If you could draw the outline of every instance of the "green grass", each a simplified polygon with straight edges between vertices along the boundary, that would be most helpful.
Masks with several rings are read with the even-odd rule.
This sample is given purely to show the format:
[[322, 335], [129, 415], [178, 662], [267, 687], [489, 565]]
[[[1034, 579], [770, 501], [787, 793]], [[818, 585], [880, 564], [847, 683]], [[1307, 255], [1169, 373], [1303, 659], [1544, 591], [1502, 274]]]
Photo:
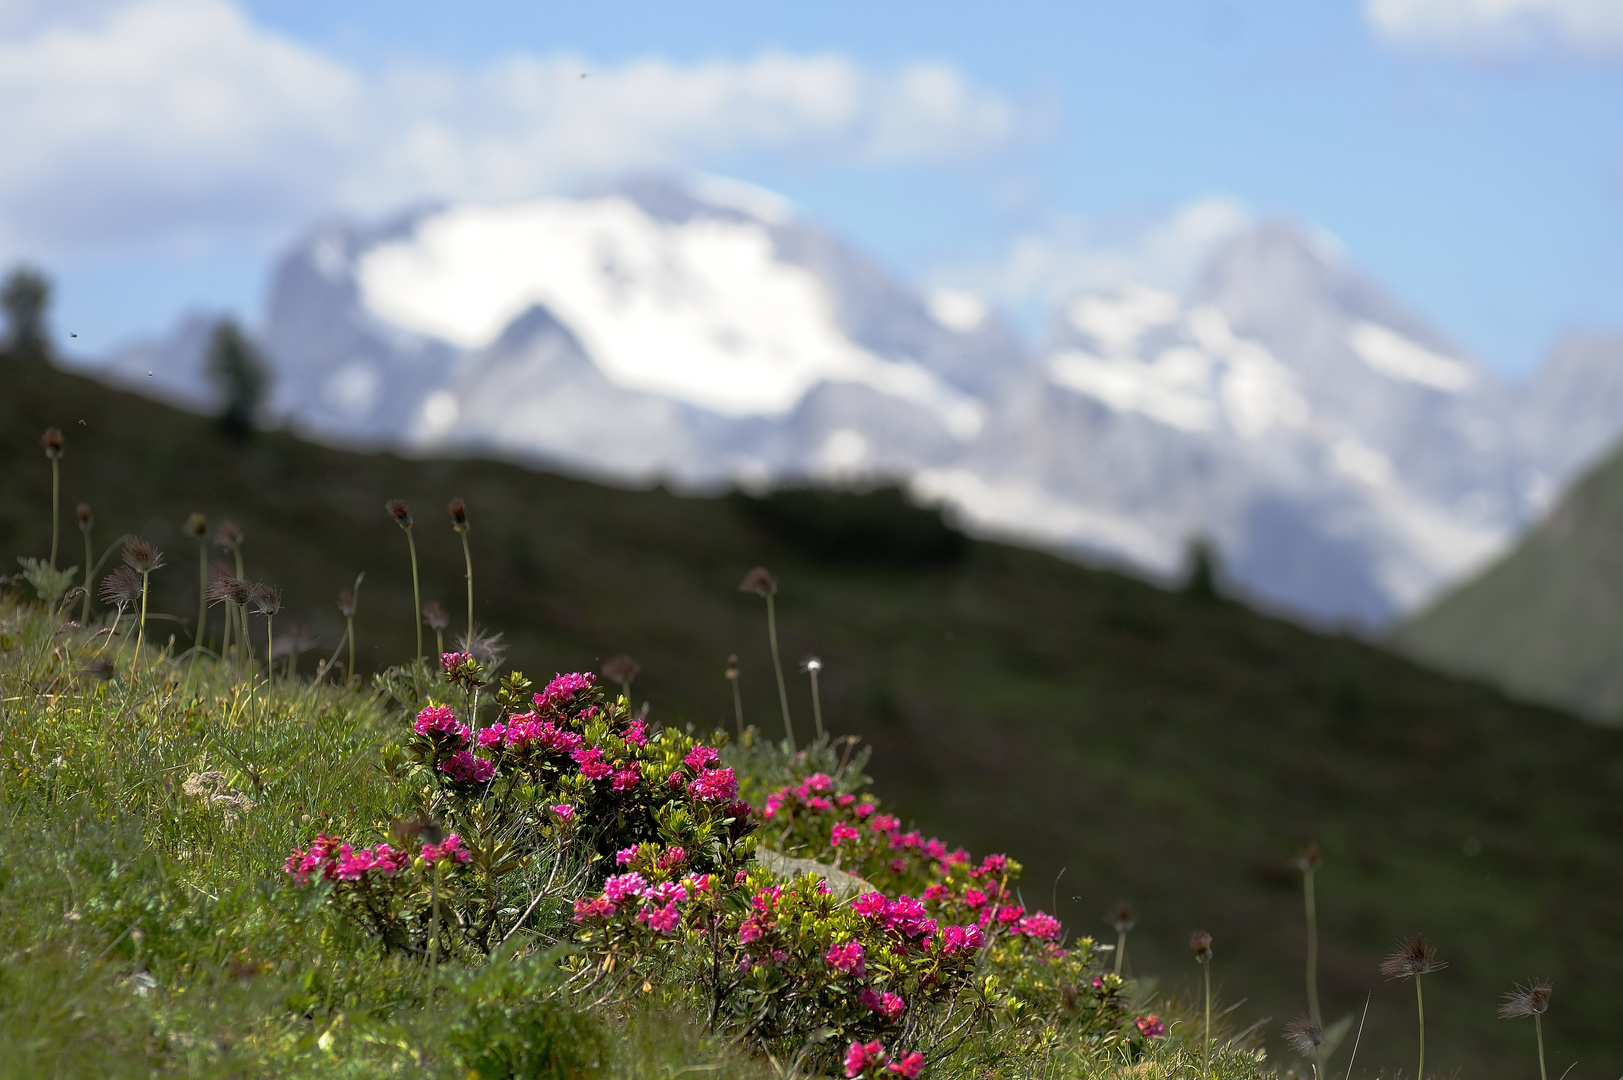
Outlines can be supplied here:
[[[820, 654], [825, 716], [872, 743], [879, 792], [928, 830], [978, 851], [1006, 850], [1025, 861], [1027, 902], [1057, 910], [1077, 932], [1104, 932], [1104, 911], [1126, 897], [1141, 914], [1129, 945], [1133, 969], [1189, 991], [1198, 977], [1184, 942], [1196, 926], [1215, 934], [1216, 974], [1237, 1028], [1271, 1015], [1270, 1051], [1284, 1061], [1278, 1026], [1304, 1009], [1301, 896], [1289, 856], [1309, 838], [1320, 841], [1321, 974], [1327, 1019], [1371, 1005], [1358, 1070], [1400, 1069], [1413, 1058], [1412, 994], [1375, 974], [1377, 959], [1399, 936], [1422, 930], [1454, 965], [1427, 985], [1428, 1064], [1482, 1076], [1519, 1076], [1532, 1063], [1530, 1033], [1493, 1017], [1498, 995], [1532, 973], [1557, 985], [1547, 1030], [1552, 1069], [1623, 1067], [1614, 1008], [1623, 955], [1623, 736], [1437, 673], [1351, 638], [1318, 635], [1231, 604], [1168, 593], [1131, 578], [1000, 545], [968, 543], [957, 557], [865, 560], [825, 543], [799, 544], [794, 529], [737, 501], [621, 491], [487, 461], [414, 461], [336, 452], [272, 432], [243, 447], [219, 439], [208, 421], [13, 359], [0, 409], [0, 550], [44, 557], [49, 547], [50, 468], [33, 442], [47, 423], [67, 432], [62, 500], [95, 504], [99, 544], [128, 529], [161, 543], [175, 566], [154, 575], [155, 609], [185, 618], [195, 611], [195, 551], [177, 529], [193, 509], [242, 522], [249, 575], [282, 585], [289, 605], [277, 624], [305, 620], [335, 648], [342, 628], [332, 597], [366, 570], [357, 620], [363, 666], [399, 662], [412, 653], [410, 576], [403, 537], [381, 508], [394, 495], [414, 504], [425, 591], [460, 619], [462, 550], [441, 507], [454, 494], [469, 501], [478, 617], [508, 636], [511, 663], [535, 674], [586, 667], [627, 651], [644, 664], [633, 691], [662, 722], [732, 727], [726, 655], [740, 653], [748, 718], [770, 733], [779, 727], [761, 600], [735, 591], [745, 569], [764, 562], [784, 582], [778, 605], [787, 661]], [[364, 794], [334, 780], [332, 813], [369, 813]], [[809, 687], [796, 675], [791, 701], [801, 732], [810, 730]], [[276, 844], [234, 857], [263, 868]], [[162, 646], [169, 625], [155, 622], [147, 635]]]

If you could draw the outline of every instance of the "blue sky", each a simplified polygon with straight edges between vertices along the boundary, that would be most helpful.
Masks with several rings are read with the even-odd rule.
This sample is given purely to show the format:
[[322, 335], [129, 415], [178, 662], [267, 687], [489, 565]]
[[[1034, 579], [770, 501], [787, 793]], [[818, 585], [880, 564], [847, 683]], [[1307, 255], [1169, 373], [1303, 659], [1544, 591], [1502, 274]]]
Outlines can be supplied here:
[[1623, 332], [1623, 4], [1616, 0], [1158, 0], [1089, 3], [729, 2], [555, 4], [270, 0], [0, 0], [0, 101], [0, 142], [25, 152], [0, 174], [0, 259], [41, 261], [60, 282], [58, 325], [92, 348], [164, 326], [190, 305], [257, 309], [268, 259], [318, 215], [379, 212], [421, 198], [507, 198], [572, 189], [596, 176], [644, 167], [700, 169], [778, 190], [912, 281], [974, 286], [1031, 325], [1066, 291], [1136, 277], [1177, 286], [1215, 239], [1253, 217], [1286, 213], [1334, 234], [1355, 262], [1474, 355], [1511, 374], [1531, 370], [1554, 339], [1577, 328]]

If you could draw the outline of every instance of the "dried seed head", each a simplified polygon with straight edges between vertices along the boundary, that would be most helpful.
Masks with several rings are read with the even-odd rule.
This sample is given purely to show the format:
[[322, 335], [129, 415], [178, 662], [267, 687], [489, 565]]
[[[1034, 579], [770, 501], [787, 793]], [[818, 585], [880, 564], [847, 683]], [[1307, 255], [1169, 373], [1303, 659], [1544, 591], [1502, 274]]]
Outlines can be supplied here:
[[141, 593], [141, 580], [138, 574], [128, 566], [122, 566], [115, 569], [103, 579], [98, 595], [103, 602], [120, 608], [132, 605], [139, 600]]
[[91, 505], [82, 502], [77, 505], [76, 513], [80, 531], [88, 532], [92, 528], [94, 520]]
[[397, 845], [405, 847], [416, 841], [436, 846], [444, 840], [447, 834], [443, 826], [426, 816], [419, 816], [418, 818], [397, 820], [392, 823], [391, 835]]
[[1401, 944], [1383, 960], [1379, 967], [1380, 973], [1389, 979], [1402, 979], [1429, 974], [1445, 969], [1449, 965], [1438, 958], [1437, 950], [1424, 941], [1423, 935], [1417, 934]]
[[1132, 930], [1136, 923], [1133, 910], [1129, 904], [1124, 901], [1118, 904], [1114, 912], [1108, 917], [1118, 934], [1124, 934]]
[[436, 632], [442, 632], [449, 624], [449, 615], [437, 601], [431, 601], [423, 606], [422, 614], [425, 622]]
[[640, 664], [627, 654], [619, 654], [606, 661], [601, 668], [601, 673], [606, 680], [615, 683], [630, 683], [640, 671]]
[[165, 565], [163, 553], [143, 538], [136, 536], [126, 540], [122, 557], [126, 565], [138, 573], [147, 574]]
[[240, 545], [243, 539], [243, 533], [240, 527], [234, 522], [227, 520], [220, 523], [216, 529], [214, 539], [215, 546], [234, 551]]
[[412, 525], [412, 518], [408, 504], [403, 500], [397, 498], [388, 500], [385, 505], [385, 510], [403, 529], [408, 528]]
[[1284, 1040], [1299, 1053], [1308, 1056], [1314, 1056], [1316, 1051], [1325, 1041], [1324, 1031], [1310, 1016], [1300, 1016], [1288, 1023], [1283, 1030]]
[[764, 597], [775, 595], [777, 591], [777, 581], [766, 567], [756, 567], [748, 572], [739, 586], [739, 591], [748, 592]]
[[462, 652], [469, 654], [484, 667], [490, 669], [500, 668], [507, 652], [503, 632], [488, 633], [476, 627], [471, 635], [464, 634], [459, 638], [457, 643]]
[[447, 510], [451, 517], [454, 530], [460, 533], [469, 531], [470, 527], [468, 520], [466, 504], [462, 498], [458, 497], [452, 499], [447, 506]]
[[800, 670], [812, 674], [816, 674], [822, 670], [823, 664], [819, 657], [814, 656], [810, 656], [800, 661]]
[[81, 678], [86, 681], [95, 681], [106, 682], [111, 680], [115, 673], [115, 668], [111, 661], [104, 658], [96, 658], [85, 663], [81, 668], [79, 673]]
[[1542, 1015], [1547, 1011], [1553, 992], [1553, 986], [1541, 980], [1534, 980], [1524, 986], [1519, 984], [1515, 990], [1506, 994], [1505, 999], [1499, 1010], [1499, 1017], [1508, 1019]]
[[257, 582], [248, 586], [248, 599], [258, 614], [272, 616], [280, 612], [282, 605], [281, 594], [279, 588], [267, 583]]
[[64, 448], [64, 438], [62, 432], [57, 427], [48, 427], [40, 438], [39, 444], [44, 451], [48, 459], [55, 460], [63, 454]]
[[725, 677], [730, 680], [736, 680], [740, 677], [739, 666], [739, 660], [737, 654], [730, 654], [728, 658], [728, 665], [725, 673]]
[[188, 516], [183, 526], [184, 533], [193, 537], [201, 539], [206, 535], [207, 529], [206, 519], [202, 513], [195, 512]]
[[1295, 864], [1299, 870], [1305, 873], [1316, 870], [1321, 864], [1322, 858], [1320, 848], [1315, 840], [1307, 844], [1298, 854], [1295, 860]]
[[1191, 948], [1194, 952], [1197, 962], [1202, 964], [1209, 963], [1213, 957], [1212, 942], [1212, 935], [1204, 931], [1195, 931], [1190, 936], [1189, 943]]
[[341, 590], [338, 595], [337, 604], [341, 614], [350, 619], [355, 613], [355, 600], [351, 590]]
[[222, 564], [213, 564], [210, 571], [210, 584], [206, 594], [207, 600], [211, 606], [224, 601], [244, 606], [249, 600], [249, 587], [247, 583], [235, 577], [227, 567]]

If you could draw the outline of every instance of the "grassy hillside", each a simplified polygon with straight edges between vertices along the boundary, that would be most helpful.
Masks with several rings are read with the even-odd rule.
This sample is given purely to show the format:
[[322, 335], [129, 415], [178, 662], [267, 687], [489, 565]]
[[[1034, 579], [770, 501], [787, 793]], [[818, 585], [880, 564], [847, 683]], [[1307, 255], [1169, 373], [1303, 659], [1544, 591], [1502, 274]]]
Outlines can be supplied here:
[[1568, 708], [1610, 724], [1623, 719], [1623, 543], [1623, 455], [1615, 455], [1592, 469], [1569, 491], [1551, 515], [1508, 554], [1473, 579], [1446, 594], [1400, 627], [1393, 636], [1394, 645], [1443, 668], [1493, 680], [1515, 694]]
[[[1616, 988], [1623, 979], [1623, 736], [1437, 673], [1351, 639], [1320, 636], [1223, 601], [1184, 596], [1019, 549], [981, 543], [943, 544], [893, 528], [878, 559], [797, 526], [807, 509], [616, 490], [485, 461], [416, 462], [341, 453], [270, 433], [242, 447], [221, 440], [207, 422], [12, 357], [0, 401], [0, 551], [45, 555], [49, 545], [50, 470], [34, 442], [47, 423], [64, 430], [64, 550], [80, 562], [70, 508], [81, 498], [95, 505], [99, 545], [130, 529], [164, 545], [175, 566], [156, 575], [157, 609], [186, 617], [195, 610], [196, 549], [178, 525], [194, 509], [243, 524], [248, 574], [283, 586], [290, 610], [335, 646], [340, 628], [332, 597], [365, 570], [358, 623], [363, 658], [378, 665], [409, 657], [410, 579], [403, 536], [381, 508], [394, 495], [413, 503], [426, 592], [462, 622], [462, 552], [441, 507], [455, 494], [469, 502], [479, 621], [506, 633], [511, 663], [534, 673], [588, 666], [627, 651], [644, 664], [634, 691], [665, 724], [732, 725], [726, 656], [739, 653], [749, 721], [775, 732], [777, 711], [760, 599], [736, 591], [744, 570], [764, 562], [784, 583], [778, 606], [786, 657], [820, 654], [829, 726], [868, 739], [881, 792], [925, 828], [980, 850], [1009, 850], [1025, 860], [1027, 901], [1057, 908], [1072, 926], [1103, 931], [1102, 912], [1124, 897], [1141, 913], [1131, 948], [1133, 967], [1177, 986], [1195, 978], [1185, 939], [1198, 925], [1216, 936], [1217, 969], [1240, 1026], [1272, 1016], [1271, 1031], [1303, 1009], [1301, 896], [1290, 856], [1312, 838], [1327, 851], [1319, 878], [1324, 996], [1331, 1017], [1357, 1010], [1372, 995], [1358, 1071], [1403, 1068], [1413, 1048], [1412, 994], [1376, 975], [1375, 963], [1398, 936], [1424, 930], [1454, 965], [1428, 986], [1428, 1065], [1486, 1077], [1524, 1074], [1530, 1033], [1493, 1017], [1498, 995], [1532, 973], [1552, 978], [1558, 990], [1547, 1025], [1553, 1068], [1623, 1069], [1623, 1038], [1615, 1023]], [[802, 733], [811, 723], [807, 685], [793, 675], [791, 704]]]

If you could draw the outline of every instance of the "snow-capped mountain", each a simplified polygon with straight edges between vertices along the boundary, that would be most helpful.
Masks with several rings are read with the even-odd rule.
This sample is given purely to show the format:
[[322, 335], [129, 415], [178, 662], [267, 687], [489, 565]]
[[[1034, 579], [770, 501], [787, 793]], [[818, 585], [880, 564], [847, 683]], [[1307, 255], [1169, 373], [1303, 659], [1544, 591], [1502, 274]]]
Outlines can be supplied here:
[[[943, 293], [926, 300], [768, 194], [732, 183], [641, 178], [586, 194], [505, 205], [420, 208], [378, 225], [336, 221], [317, 227], [278, 264], [259, 338], [275, 369], [273, 412], [305, 432], [330, 441], [414, 450], [475, 449], [621, 482], [707, 487], [791, 479], [904, 478], [921, 497], [941, 501], [971, 528], [1175, 576], [1193, 537], [1214, 541], [1233, 585], [1281, 609], [1323, 620], [1379, 625], [1497, 552], [1580, 463], [1560, 440], [1560, 417], [1533, 422], [1507, 389], [1358, 275], [1334, 249], [1289, 224], [1268, 224], [1227, 243], [1184, 297], [1139, 287], [1073, 299], [1039, 350], [1023, 345], [973, 296]], [[170, 339], [124, 351], [110, 369], [184, 400], [200, 400], [201, 334], [190, 323]], [[1600, 447], [1623, 427], [1590, 409], [1584, 436]], [[1530, 397], [1554, 409], [1583, 409], [1558, 387]]]

